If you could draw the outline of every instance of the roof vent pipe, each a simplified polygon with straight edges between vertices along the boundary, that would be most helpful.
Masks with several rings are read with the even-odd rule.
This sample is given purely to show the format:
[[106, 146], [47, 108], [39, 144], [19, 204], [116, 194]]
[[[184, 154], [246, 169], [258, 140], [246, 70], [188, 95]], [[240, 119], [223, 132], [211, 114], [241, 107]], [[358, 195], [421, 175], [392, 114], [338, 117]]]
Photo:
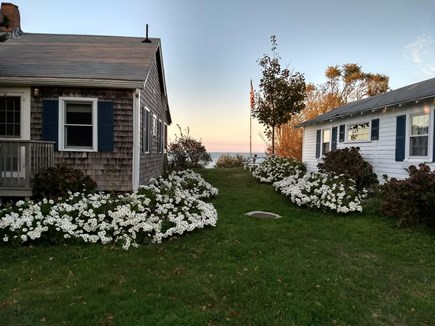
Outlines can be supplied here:
[[153, 42], [148, 38], [148, 24], [146, 24], [146, 38], [141, 42], [144, 43], [149, 43]]

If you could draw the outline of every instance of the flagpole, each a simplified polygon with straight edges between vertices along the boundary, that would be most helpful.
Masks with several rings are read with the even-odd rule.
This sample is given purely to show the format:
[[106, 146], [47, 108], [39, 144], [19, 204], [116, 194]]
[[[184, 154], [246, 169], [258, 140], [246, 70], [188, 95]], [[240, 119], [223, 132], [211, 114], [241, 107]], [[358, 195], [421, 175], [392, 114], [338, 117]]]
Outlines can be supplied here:
[[252, 111], [254, 108], [255, 103], [254, 100], [254, 92], [252, 83], [252, 79], [251, 77], [250, 84], [250, 109], [249, 113], [250, 119], [250, 157], [252, 160]]
[[250, 157], [252, 157], [252, 115], [250, 110]]

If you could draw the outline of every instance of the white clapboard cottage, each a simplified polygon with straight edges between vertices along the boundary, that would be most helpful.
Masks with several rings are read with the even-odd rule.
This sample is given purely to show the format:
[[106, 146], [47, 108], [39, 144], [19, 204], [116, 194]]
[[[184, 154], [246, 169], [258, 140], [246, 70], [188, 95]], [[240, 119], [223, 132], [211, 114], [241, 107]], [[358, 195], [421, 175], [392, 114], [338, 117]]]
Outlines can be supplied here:
[[425, 163], [430, 166], [433, 171], [435, 167], [435, 114], [434, 110], [435, 96], [435, 78], [400, 88], [389, 92], [350, 103], [306, 121], [300, 125], [304, 128], [302, 160], [306, 163], [308, 171], [316, 171], [318, 163], [322, 160], [322, 156], [329, 151], [347, 147], [359, 147], [363, 158], [371, 164], [380, 181], [384, 175], [401, 179], [408, 177], [407, 168], [411, 165], [417, 166], [421, 163]]

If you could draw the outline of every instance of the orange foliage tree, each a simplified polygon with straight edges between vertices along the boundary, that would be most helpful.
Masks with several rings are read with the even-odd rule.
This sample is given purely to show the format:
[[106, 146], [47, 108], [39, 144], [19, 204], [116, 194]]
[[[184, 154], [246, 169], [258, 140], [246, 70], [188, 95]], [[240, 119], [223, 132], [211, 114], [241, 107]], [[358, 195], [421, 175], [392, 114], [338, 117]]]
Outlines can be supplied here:
[[329, 66], [325, 71], [326, 82], [317, 86], [311, 83], [306, 85], [306, 104], [304, 109], [290, 119], [287, 123], [280, 126], [276, 131], [276, 154], [302, 160], [302, 147], [303, 129], [296, 127], [301, 123], [345, 104], [354, 101], [367, 97], [385, 93], [389, 88], [389, 77], [385, 75], [381, 74], [366, 73], [362, 71], [361, 67], [353, 63], [349, 63], [341, 66]]

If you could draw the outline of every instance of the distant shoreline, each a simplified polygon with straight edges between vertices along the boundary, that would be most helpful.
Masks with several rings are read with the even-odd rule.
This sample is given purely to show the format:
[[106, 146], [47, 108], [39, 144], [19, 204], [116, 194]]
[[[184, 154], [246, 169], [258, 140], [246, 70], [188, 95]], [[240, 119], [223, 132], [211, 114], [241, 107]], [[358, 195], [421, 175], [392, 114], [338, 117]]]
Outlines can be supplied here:
[[[206, 165], [206, 168], [214, 168], [215, 165], [220, 156], [224, 155], [228, 155], [232, 156], [241, 155], [246, 159], [250, 157], [250, 153], [248, 152], [209, 152], [210, 156], [211, 155], [212, 160], [213, 161]], [[252, 152], [252, 155], [257, 155], [258, 158], [266, 157], [266, 153], [264, 152]]]

